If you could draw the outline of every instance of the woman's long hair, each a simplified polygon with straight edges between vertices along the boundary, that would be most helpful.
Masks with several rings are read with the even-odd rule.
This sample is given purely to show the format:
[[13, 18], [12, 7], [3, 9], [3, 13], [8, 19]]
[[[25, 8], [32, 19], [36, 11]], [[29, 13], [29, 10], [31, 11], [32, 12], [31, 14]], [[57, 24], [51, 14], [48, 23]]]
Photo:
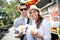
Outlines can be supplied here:
[[37, 28], [39, 28], [43, 20], [43, 18], [39, 13], [40, 13], [39, 10], [35, 10], [38, 12], [38, 18], [36, 21]]

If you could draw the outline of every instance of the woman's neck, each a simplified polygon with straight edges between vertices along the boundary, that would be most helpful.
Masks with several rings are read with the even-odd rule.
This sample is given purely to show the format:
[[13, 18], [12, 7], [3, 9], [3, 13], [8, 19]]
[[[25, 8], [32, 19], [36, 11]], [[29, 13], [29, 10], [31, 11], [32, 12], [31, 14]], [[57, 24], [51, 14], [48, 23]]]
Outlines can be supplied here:
[[35, 19], [36, 22], [38, 19], [38, 15]]

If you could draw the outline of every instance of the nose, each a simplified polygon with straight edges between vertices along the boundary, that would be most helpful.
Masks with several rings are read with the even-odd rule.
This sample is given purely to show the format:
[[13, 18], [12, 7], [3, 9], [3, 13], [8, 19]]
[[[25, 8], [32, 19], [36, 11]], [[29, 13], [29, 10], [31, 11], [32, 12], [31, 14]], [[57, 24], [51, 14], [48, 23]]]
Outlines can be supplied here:
[[23, 12], [25, 11], [24, 9]]

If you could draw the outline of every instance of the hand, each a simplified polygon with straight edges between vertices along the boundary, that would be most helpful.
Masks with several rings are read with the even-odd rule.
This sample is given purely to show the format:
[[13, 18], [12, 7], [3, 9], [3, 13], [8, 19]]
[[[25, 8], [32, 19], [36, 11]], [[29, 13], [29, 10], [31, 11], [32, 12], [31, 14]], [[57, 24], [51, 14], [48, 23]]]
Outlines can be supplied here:
[[15, 29], [19, 31], [19, 33], [20, 33], [25, 31], [26, 29], [27, 28], [23, 25], [21, 25], [17, 28]]
[[20, 34], [22, 31], [24, 35], [26, 32], [26, 27], [24, 27], [20, 29]]
[[37, 37], [35, 38], [39, 38], [43, 40], [44, 39], [43, 35], [39, 34], [39, 32], [34, 30], [30, 30], [32, 31], [30, 32], [32, 36]]
[[33, 30], [35, 29], [31, 30], [31, 32], [30, 32], [32, 36], [38, 37], [36, 36], [38, 35], [40, 34], [36, 31], [38, 30]]
[[20, 38], [23, 34], [23, 32], [17, 34], [15, 34], [15, 38]]

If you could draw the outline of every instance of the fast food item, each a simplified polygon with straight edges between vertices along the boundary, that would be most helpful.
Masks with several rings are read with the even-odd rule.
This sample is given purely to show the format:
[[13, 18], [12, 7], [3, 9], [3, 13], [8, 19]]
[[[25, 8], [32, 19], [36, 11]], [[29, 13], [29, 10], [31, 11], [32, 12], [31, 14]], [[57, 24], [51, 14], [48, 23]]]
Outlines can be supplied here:
[[15, 29], [19, 31], [19, 33], [23, 32], [24, 35], [27, 27], [27, 25], [21, 25]]

